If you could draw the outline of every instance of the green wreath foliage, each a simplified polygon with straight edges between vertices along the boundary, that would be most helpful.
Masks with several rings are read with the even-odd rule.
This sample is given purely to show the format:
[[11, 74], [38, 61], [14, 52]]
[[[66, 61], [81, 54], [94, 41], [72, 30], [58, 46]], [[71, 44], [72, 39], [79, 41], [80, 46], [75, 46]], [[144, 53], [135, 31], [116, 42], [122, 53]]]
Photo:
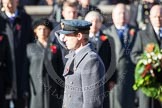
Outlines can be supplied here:
[[162, 103], [162, 83], [159, 78], [159, 75], [162, 75], [162, 51], [157, 44], [151, 43], [147, 45], [145, 50], [143, 54], [141, 55], [139, 60], [137, 64], [136, 63], [135, 74], [135, 82], [133, 86], [133, 89], [136, 90], [141, 89], [143, 93], [152, 98], [160, 100]]

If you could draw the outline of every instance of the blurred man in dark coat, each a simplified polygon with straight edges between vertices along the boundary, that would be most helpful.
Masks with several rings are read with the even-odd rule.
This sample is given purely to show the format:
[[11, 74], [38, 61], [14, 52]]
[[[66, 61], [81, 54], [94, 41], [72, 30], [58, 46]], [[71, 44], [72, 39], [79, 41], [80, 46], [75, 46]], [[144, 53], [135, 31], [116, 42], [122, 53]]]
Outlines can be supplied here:
[[[149, 18], [150, 19], [150, 23], [146, 26], [146, 30], [140, 31], [139, 32], [135, 41], [135, 43], [131, 53], [131, 57], [132, 61], [136, 64], [139, 59], [140, 55], [144, 52], [145, 48], [148, 45], [146, 44], [153, 43], [159, 45], [160, 48], [162, 48], [162, 32], [161, 32], [162, 30], [162, 7], [159, 5], [155, 5], [151, 8]], [[138, 93], [139, 104], [139, 108], [161, 108], [162, 106], [159, 106], [159, 102], [156, 100], [151, 100], [151, 98], [150, 98], [145, 95], [139, 90]], [[161, 37], [160, 35], [161, 34]]]
[[18, 7], [18, 0], [2, 0], [3, 11], [0, 14], [0, 15], [2, 18], [0, 25], [2, 26], [0, 31], [2, 30], [8, 37], [9, 41], [9, 45], [11, 49], [12, 60], [13, 68], [12, 81], [13, 79], [11, 95], [14, 100], [16, 108], [23, 108], [25, 103], [23, 96], [24, 96], [23, 87], [23, 81], [22, 76], [24, 75], [23, 71], [24, 67], [24, 62], [26, 55], [25, 50], [26, 52], [26, 45], [30, 42], [32, 41], [33, 37], [32, 38], [33, 34], [31, 27], [31, 20], [30, 16], [26, 14], [23, 8]]
[[12, 82], [11, 77], [12, 67], [11, 56], [9, 44], [8, 39], [8, 37], [2, 33], [0, 33], [0, 107], [2, 108], [6, 108], [4, 107], [5, 105], [5, 94], [7, 94], [7, 93], [11, 88], [11, 84]]
[[114, 66], [116, 70], [114, 75], [109, 83], [110, 85], [110, 89], [114, 84], [114, 88], [110, 91], [110, 108], [133, 108], [134, 106], [134, 96], [135, 94], [132, 88], [132, 87], [134, 80], [134, 76], [133, 72], [134, 70], [134, 66], [130, 58], [130, 52], [132, 49], [136, 35], [136, 28], [130, 25], [129, 24], [129, 12], [124, 4], [120, 3], [118, 4], [117, 4], [113, 10], [112, 15], [113, 22], [114, 24], [108, 28], [104, 30], [104, 33], [112, 37], [114, 42], [115, 48], [115, 59], [116, 65], [114, 65]]
[[[108, 97], [109, 90], [108, 85], [108, 81], [114, 73], [115, 72], [110, 69], [113, 66], [115, 65], [115, 62], [113, 62], [114, 57], [113, 59], [115, 53], [113, 49], [112, 42], [113, 41], [112, 38], [104, 34], [101, 27], [105, 25], [102, 25], [103, 20], [103, 16], [98, 12], [94, 11], [91, 11], [85, 16], [85, 20], [91, 22], [92, 24], [91, 28], [90, 26], [89, 40], [91, 43], [95, 51], [98, 53], [102, 60], [104, 64], [106, 71], [106, 73], [108, 77], [106, 77], [105, 92], [105, 96], [104, 100], [105, 100], [104, 104], [104, 108], [107, 108], [109, 105], [109, 95]], [[110, 67], [110, 63], [111, 63], [111, 67]]]

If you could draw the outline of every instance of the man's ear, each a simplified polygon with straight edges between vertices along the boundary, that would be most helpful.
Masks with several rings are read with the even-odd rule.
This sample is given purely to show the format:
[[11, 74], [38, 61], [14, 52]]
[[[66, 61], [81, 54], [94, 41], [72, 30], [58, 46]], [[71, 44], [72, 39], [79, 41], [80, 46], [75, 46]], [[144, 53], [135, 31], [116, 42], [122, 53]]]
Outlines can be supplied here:
[[37, 32], [37, 28], [36, 28], [33, 30], [35, 34]]
[[83, 38], [83, 34], [82, 33], [78, 33], [77, 36], [78, 40], [81, 40]]

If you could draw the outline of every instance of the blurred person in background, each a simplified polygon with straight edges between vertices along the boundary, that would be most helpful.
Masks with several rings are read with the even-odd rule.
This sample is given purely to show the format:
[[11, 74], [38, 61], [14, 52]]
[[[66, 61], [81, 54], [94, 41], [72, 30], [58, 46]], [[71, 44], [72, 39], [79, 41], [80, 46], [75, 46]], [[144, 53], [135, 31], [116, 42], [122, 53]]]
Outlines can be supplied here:
[[78, 10], [79, 10], [78, 13], [79, 19], [84, 19], [85, 15], [90, 11], [97, 11], [101, 13], [101, 10], [95, 6], [94, 6], [90, 4], [90, 0], [77, 0], [79, 1]]
[[116, 68], [115, 73], [109, 82], [109, 88], [111, 89], [110, 94], [110, 108], [133, 108], [134, 106], [134, 102], [135, 92], [132, 87], [134, 83], [134, 66], [130, 58], [130, 52], [132, 49], [136, 35], [137, 29], [129, 24], [129, 18], [130, 18], [128, 9], [127, 9], [125, 4], [121, 3], [118, 3], [114, 8], [112, 12], [113, 25], [104, 30], [104, 33], [109, 36], [112, 37], [114, 42], [113, 42], [115, 46], [115, 63], [116, 61], [115, 70]]
[[25, 74], [24, 71], [24, 66], [25, 68], [24, 62], [26, 55], [26, 45], [34, 40], [32, 36], [33, 34], [31, 27], [31, 17], [25, 13], [24, 9], [17, 4], [19, 4], [19, 0], [2, 0], [2, 5], [3, 11], [0, 12], [0, 16], [3, 18], [0, 21], [0, 26], [1, 24], [0, 31], [4, 33], [8, 36], [9, 44], [11, 51], [12, 62], [13, 66], [12, 71], [13, 69], [12, 78], [12, 87], [9, 95], [10, 95], [9, 99], [13, 100], [14, 104], [16, 108], [24, 108], [27, 100], [26, 101], [26, 97], [29, 95], [24, 92], [23, 83], [24, 82], [22, 78]]
[[[90, 11], [90, 13], [89, 11], [85, 17], [85, 20], [91, 22], [92, 24], [91, 28], [90, 26], [89, 37], [89, 41], [91, 42], [92, 46], [97, 53], [98, 53], [102, 60], [104, 64], [106, 72], [107, 75], [108, 73], [109, 78], [113, 75], [113, 71], [109, 71], [109, 67], [112, 60], [111, 60], [113, 56], [111, 56], [113, 52], [112, 53], [112, 48], [110, 44], [111, 42], [109, 41], [112, 41], [111, 37], [107, 36], [108, 35], [103, 34], [103, 32], [101, 28], [101, 27], [105, 25], [102, 25], [103, 19], [103, 17], [99, 12], [95, 11]], [[108, 108], [109, 106], [109, 99], [108, 92], [109, 94], [108, 83], [108, 79], [106, 76], [105, 92], [104, 103], [103, 108]]]
[[73, 2], [67, 1], [63, 3], [63, 7], [62, 12], [63, 19], [68, 20], [77, 19], [78, 15], [77, 3], [75, 2]]
[[77, 13], [78, 9], [77, 11], [77, 5], [78, 5], [77, 1], [68, 0], [64, 1], [60, 0], [57, 0], [56, 4], [55, 2], [53, 9], [54, 7], [53, 11], [49, 17], [50, 20], [54, 22], [60, 22], [62, 18], [63, 19], [76, 19], [78, 15], [77, 16], [78, 12]]
[[[26, 63], [28, 64], [29, 68], [25, 70], [28, 70], [29, 78], [26, 79], [26, 84], [28, 84], [27, 81], [29, 81], [30, 88], [30, 92], [31, 96], [29, 104], [29, 108], [61, 108], [62, 104], [63, 94], [63, 87], [60, 87], [62, 86], [58, 84], [54, 78], [57, 78], [57, 75], [62, 81], [63, 79], [62, 75], [63, 73], [63, 65], [61, 53], [59, 46], [56, 42], [51, 43], [47, 43], [48, 41], [49, 36], [50, 32], [53, 29], [52, 24], [48, 19], [44, 18], [41, 18], [34, 21], [33, 26], [33, 30], [35, 34], [36, 42], [28, 44], [27, 47], [27, 58], [28, 58]], [[56, 74], [51, 76], [51, 73], [55, 73]]]
[[159, 0], [138, 0], [140, 1], [135, 1], [131, 4], [130, 5], [130, 17], [131, 15], [130, 24], [131, 24], [139, 28], [140, 29], [144, 30], [145, 28], [146, 30], [146, 25], [149, 21], [149, 18], [150, 10], [152, 6], [160, 3]]
[[[78, 17], [78, 12], [76, 2], [72, 2], [66, 1], [63, 3], [63, 9], [61, 13], [62, 13], [63, 19], [68, 20], [77, 19]], [[53, 41], [57, 36], [57, 38], [59, 42], [61, 45], [62, 57], [65, 64], [66, 61], [65, 56], [68, 52], [67, 47], [66, 49], [65, 45], [63, 41], [61, 41], [61, 37], [59, 33], [58, 35], [59, 36], [55, 35], [55, 31], [59, 30], [60, 28], [61, 30], [61, 24], [60, 23], [58, 24], [59, 23], [55, 24], [54, 29], [52, 31], [50, 35], [50, 41]]]
[[102, 26], [103, 19], [102, 15], [98, 12], [94, 11], [90, 11], [85, 17], [85, 20], [91, 22], [92, 24], [91, 28], [90, 26], [89, 36], [89, 40], [92, 44], [93, 47], [100, 56], [102, 59], [105, 65], [106, 69], [107, 70], [109, 66], [110, 62], [111, 53], [110, 44], [108, 38], [110, 37], [108, 37], [104, 34], [103, 33], [101, 28]]
[[[159, 45], [160, 48], [162, 48], [162, 37], [159, 36], [162, 35], [162, 9], [161, 5], [155, 5], [151, 8], [149, 17], [150, 21], [147, 25], [145, 30], [140, 30], [135, 41], [135, 43], [131, 53], [131, 58], [134, 64], [136, 64], [140, 58], [140, 56], [144, 51], [147, 45], [147, 44], [152, 43]], [[137, 101], [139, 102], [138, 104], [138, 108], [162, 108], [162, 107], [158, 101], [159, 100], [155, 100], [148, 97], [145, 94], [144, 95], [140, 89], [138, 92], [137, 90]], [[161, 77], [160, 78], [161, 80]]]
[[8, 38], [5, 34], [1, 33], [0, 34], [0, 107], [2, 108], [6, 108], [5, 105], [5, 94], [7, 94], [10, 90], [12, 86], [11, 87], [12, 83], [11, 77], [12, 73], [12, 64], [10, 49], [9, 45]]

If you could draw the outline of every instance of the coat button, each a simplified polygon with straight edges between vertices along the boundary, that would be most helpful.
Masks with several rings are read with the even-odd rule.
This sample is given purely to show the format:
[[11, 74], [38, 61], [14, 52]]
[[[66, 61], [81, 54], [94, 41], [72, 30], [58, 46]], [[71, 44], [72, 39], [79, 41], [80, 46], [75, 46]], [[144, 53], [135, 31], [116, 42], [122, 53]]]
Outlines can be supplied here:
[[74, 70], [75, 71], [78, 69], [75, 67]]
[[71, 84], [73, 84], [72, 80], [70, 83]]
[[71, 95], [68, 95], [69, 98], [71, 98]]
[[65, 79], [68, 79], [68, 76], [66, 76]]
[[64, 103], [63, 108], [66, 108], [66, 105]]

